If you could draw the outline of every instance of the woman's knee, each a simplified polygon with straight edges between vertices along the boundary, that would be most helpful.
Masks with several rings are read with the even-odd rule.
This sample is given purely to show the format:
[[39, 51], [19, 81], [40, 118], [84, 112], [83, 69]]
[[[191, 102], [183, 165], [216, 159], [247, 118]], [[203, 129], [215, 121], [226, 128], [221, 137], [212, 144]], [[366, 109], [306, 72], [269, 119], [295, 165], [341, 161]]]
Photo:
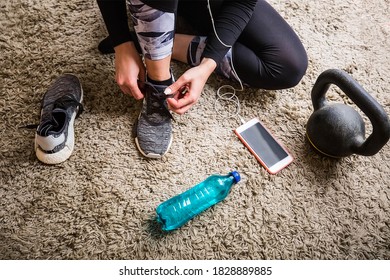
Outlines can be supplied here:
[[306, 72], [308, 65], [308, 60], [307, 56], [305, 51], [305, 53], [300, 55], [296, 57], [290, 57], [286, 62], [284, 68], [286, 70], [282, 72], [282, 76], [281, 79], [284, 80], [283, 83], [285, 88], [290, 88], [296, 86], [302, 79]]
[[299, 83], [305, 74], [308, 66], [308, 59], [305, 51], [300, 51], [299, 54], [292, 54], [291, 52], [289, 56], [282, 56], [277, 59], [277, 61], [262, 61], [261, 66], [263, 67], [259, 67], [259, 72], [257, 73], [257, 77], [253, 77], [251, 83], [255, 86], [260, 88], [274, 90], [290, 88], [294, 87], [299, 84]]

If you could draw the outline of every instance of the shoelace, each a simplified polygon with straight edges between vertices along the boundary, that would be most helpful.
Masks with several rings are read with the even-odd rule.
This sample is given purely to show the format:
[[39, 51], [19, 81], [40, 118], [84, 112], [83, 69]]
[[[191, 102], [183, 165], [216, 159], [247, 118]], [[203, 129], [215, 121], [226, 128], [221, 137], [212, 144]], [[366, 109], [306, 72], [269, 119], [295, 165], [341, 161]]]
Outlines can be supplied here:
[[158, 91], [155, 86], [147, 82], [143, 83], [147, 86], [151, 87], [153, 90], [149, 92], [151, 94], [148, 96], [147, 105], [147, 115], [151, 114], [156, 113], [160, 115], [166, 115], [173, 119], [173, 117], [168, 108], [166, 101], [167, 97], [168, 98], [174, 97], [171, 95], [165, 95], [165, 93]]

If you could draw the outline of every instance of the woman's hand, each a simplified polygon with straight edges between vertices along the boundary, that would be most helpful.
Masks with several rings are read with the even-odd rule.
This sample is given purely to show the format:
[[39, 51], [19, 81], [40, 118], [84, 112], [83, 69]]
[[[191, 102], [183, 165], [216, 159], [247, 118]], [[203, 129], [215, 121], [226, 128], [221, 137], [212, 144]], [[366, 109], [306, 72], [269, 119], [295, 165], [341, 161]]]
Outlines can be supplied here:
[[[191, 108], [195, 104], [196, 104], [200, 96], [204, 86], [210, 76], [216, 67], [216, 62], [209, 58], [203, 58], [199, 65], [188, 70], [174, 83], [165, 90], [165, 94], [174, 94], [174, 98], [167, 98], [169, 109], [178, 114], [183, 114]], [[186, 91], [185, 94], [182, 94], [183, 90]]]
[[138, 100], [144, 97], [140, 89], [137, 82], [139, 80], [143, 82], [145, 81], [146, 73], [145, 67], [142, 60], [135, 47], [133, 42], [126, 42], [121, 44], [114, 48], [115, 50], [115, 59], [116, 81], [123, 93], [131, 95]]

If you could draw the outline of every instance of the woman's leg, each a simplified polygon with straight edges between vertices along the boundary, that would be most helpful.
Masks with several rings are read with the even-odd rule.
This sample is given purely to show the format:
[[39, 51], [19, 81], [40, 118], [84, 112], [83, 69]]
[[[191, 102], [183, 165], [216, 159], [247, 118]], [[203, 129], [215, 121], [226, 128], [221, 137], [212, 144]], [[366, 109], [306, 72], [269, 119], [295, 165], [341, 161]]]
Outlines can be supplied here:
[[173, 46], [173, 41], [175, 30], [175, 13], [177, 2], [177, 0], [165, 1], [135, 0], [128, 0], [129, 11], [130, 10], [135, 31], [145, 59], [145, 63], [148, 75], [151, 80], [158, 81], [163, 81], [171, 78], [170, 65]]
[[143, 87], [144, 99], [141, 111], [135, 127], [135, 142], [140, 152], [145, 156], [151, 158], [160, 158], [169, 150], [172, 142], [172, 117], [167, 106], [165, 95], [163, 93], [166, 88], [173, 83], [173, 80], [170, 69], [171, 56], [172, 54], [175, 23], [175, 6], [176, 0], [168, 1], [127, 0], [131, 14], [133, 24], [145, 62], [147, 73], [147, 82]]

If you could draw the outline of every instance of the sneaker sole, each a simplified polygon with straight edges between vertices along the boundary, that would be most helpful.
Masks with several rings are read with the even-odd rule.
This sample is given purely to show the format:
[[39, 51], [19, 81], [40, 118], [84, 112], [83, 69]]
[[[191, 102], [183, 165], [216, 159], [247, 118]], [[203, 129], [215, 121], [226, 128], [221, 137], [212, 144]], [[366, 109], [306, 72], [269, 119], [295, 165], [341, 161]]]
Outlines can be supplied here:
[[[52, 165], [61, 163], [67, 160], [71, 155], [73, 153], [75, 140], [74, 133], [74, 122], [77, 114], [76, 110], [73, 114], [69, 123], [69, 128], [67, 140], [63, 149], [55, 153], [51, 153], [49, 154], [40, 149], [39, 146], [36, 141], [34, 146], [37, 158], [43, 163]], [[81, 88], [81, 94], [80, 103], [82, 103], [83, 99], [83, 89]], [[81, 86], [81, 82], [80, 85]]]
[[169, 150], [171, 146], [173, 138], [172, 136], [171, 138], [166, 151], [164, 154], [160, 154], [150, 153], [146, 154], [140, 147], [137, 136], [136, 138], [135, 136], [135, 142], [138, 149], [141, 153], [144, 156], [148, 158], [158, 159], [163, 157]]

